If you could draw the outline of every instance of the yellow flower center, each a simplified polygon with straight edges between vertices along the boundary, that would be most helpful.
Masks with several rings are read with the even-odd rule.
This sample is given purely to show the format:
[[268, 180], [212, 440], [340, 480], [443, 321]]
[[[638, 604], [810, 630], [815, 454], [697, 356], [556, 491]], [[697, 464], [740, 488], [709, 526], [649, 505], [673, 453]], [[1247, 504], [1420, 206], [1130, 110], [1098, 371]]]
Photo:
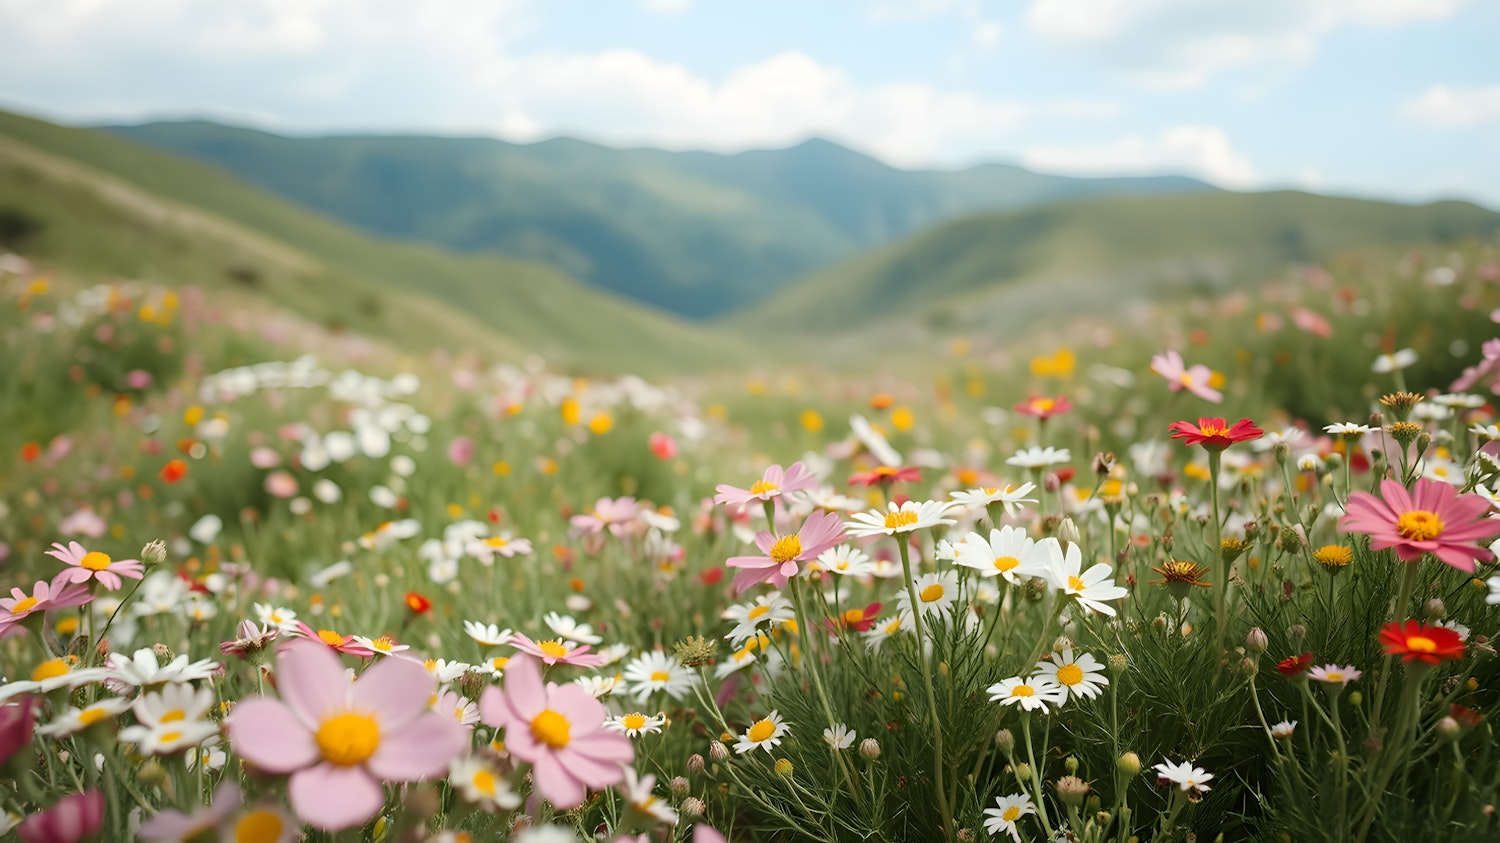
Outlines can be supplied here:
[[1014, 569], [1020, 564], [1020, 560], [1013, 556], [1003, 556], [995, 558], [993, 562], [995, 569], [1003, 573]]
[[66, 675], [69, 671], [68, 666], [64, 659], [58, 658], [44, 661], [35, 668], [31, 675], [31, 681], [38, 682]]
[[1034, 400], [1032, 403], [1033, 408], [1038, 411], [1045, 412], [1052, 410], [1056, 405], [1055, 399], [1047, 398]]
[[538, 642], [538, 647], [546, 656], [557, 659], [563, 658], [567, 656], [569, 651], [565, 645], [559, 640], [553, 640]]
[[1082, 592], [1085, 588], [1085, 584], [1079, 577], [1070, 575], [1067, 580], [1069, 591], [1078, 592]]
[[780, 537], [773, 545], [769, 554], [772, 560], [779, 565], [796, 559], [803, 552], [799, 536], [795, 535]]
[[1014, 823], [1020, 817], [1020, 808], [1016, 806], [1008, 806], [1002, 813], [1001, 818], [1006, 822]]
[[324, 758], [335, 765], [344, 766], [353, 766], [361, 763], [373, 755], [380, 743], [380, 730], [377, 721], [370, 715], [351, 711], [331, 716], [322, 722], [314, 736]]
[[1021, 684], [1012, 689], [1011, 696], [1014, 697], [1030, 697], [1035, 695], [1035, 691], [1032, 686]]
[[503, 548], [509, 543], [507, 538], [499, 536], [487, 538], [485, 542], [489, 547], [496, 548]]
[[761, 495], [778, 491], [780, 487], [776, 484], [765, 480], [760, 480], [753, 483], [749, 490], [752, 495]]
[[282, 838], [285, 827], [283, 819], [272, 810], [256, 810], [245, 815], [234, 826], [234, 843], [274, 843]]
[[108, 711], [100, 707], [91, 707], [80, 711], [78, 716], [78, 720], [81, 725], [86, 727], [95, 723], [108, 717]]
[[904, 509], [889, 513], [885, 516], [884, 525], [887, 529], [894, 529], [898, 530], [904, 527], [910, 527], [918, 522], [918, 515], [916, 511]]
[[173, 709], [162, 715], [159, 719], [160, 723], [184, 721], [185, 717], [185, 712], [180, 709]]
[[1341, 672], [1329, 672], [1325, 674], [1328, 682], [1342, 682], [1344, 679], [1344, 674]]
[[650, 681], [657, 682], [667, 682], [670, 677], [669, 673], [665, 671], [655, 671], [650, 674]]
[[475, 772], [471, 779], [471, 783], [474, 788], [487, 796], [492, 797], [496, 796], [496, 779], [494, 775], [487, 770], [482, 769]]
[[1056, 675], [1058, 682], [1066, 686], [1072, 686], [1078, 684], [1083, 680], [1084, 674], [1083, 670], [1075, 664], [1067, 664], [1059, 668]]
[[317, 635], [320, 640], [331, 647], [337, 647], [342, 646], [345, 642], [344, 636], [334, 631], [323, 629], [317, 630]]
[[1194, 383], [1192, 377], [1185, 371], [1178, 377], [1178, 381], [1185, 386], [1190, 386]]
[[775, 723], [769, 719], [762, 719], [753, 724], [747, 733], [747, 737], [750, 742], [758, 744], [768, 740], [775, 732]]
[[647, 717], [639, 713], [631, 713], [626, 715], [622, 719], [622, 725], [629, 730], [640, 730], [647, 724]]
[[530, 730], [533, 737], [538, 741], [555, 750], [559, 750], [567, 746], [571, 741], [570, 723], [564, 715], [551, 709], [544, 709], [530, 722]]
[[371, 643], [372, 649], [383, 652], [389, 653], [393, 651], [394, 641], [387, 636], [382, 636], [379, 638], [373, 639]]
[[19, 615], [28, 612], [40, 602], [35, 596], [28, 596], [17, 602], [11, 609], [12, 615]]
[[490, 663], [496, 669], [503, 670], [508, 663], [508, 657], [497, 657], [492, 659]]
[[843, 612], [843, 619], [846, 624], [852, 624], [864, 621], [864, 609], [854, 608]]
[[111, 564], [111, 557], [103, 553], [95, 551], [92, 551], [85, 554], [78, 565], [89, 570], [96, 571], [106, 570]]
[[771, 609], [767, 606], [761, 605], [753, 608], [747, 613], [747, 619], [754, 620], [767, 614]]
[[926, 587], [919, 592], [920, 599], [925, 603], [930, 603], [939, 600], [944, 596], [945, 592], [943, 585], [939, 583], [935, 583]]
[[171, 744], [181, 739], [183, 736], [182, 732], [178, 731], [171, 731], [162, 734], [159, 739], [159, 743], [164, 745]]
[[1414, 541], [1425, 541], [1434, 539], [1441, 535], [1445, 525], [1434, 512], [1419, 510], [1413, 510], [1401, 514], [1396, 521], [1397, 532], [1404, 538]]
[[1423, 636], [1411, 636], [1406, 639], [1406, 647], [1409, 651], [1427, 653], [1435, 652], [1437, 648], [1437, 644], [1433, 639]]

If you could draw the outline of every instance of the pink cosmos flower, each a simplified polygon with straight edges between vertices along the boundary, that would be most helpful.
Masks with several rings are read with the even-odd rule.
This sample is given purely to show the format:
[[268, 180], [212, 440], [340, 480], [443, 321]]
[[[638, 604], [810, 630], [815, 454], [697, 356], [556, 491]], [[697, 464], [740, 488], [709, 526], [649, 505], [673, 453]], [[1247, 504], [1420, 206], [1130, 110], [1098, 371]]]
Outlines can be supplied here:
[[1222, 402], [1223, 395], [1208, 385], [1213, 372], [1205, 365], [1197, 364], [1188, 369], [1178, 351], [1169, 350], [1163, 355], [1152, 356], [1150, 369], [1168, 380], [1170, 390], [1176, 392], [1186, 389], [1201, 398], [1214, 403]]
[[109, 555], [96, 551], [87, 551], [80, 543], [73, 541], [67, 547], [55, 542], [46, 554], [63, 562], [71, 568], [61, 573], [52, 581], [56, 584], [69, 583], [85, 583], [95, 578], [106, 588], [113, 591], [122, 588], [122, 576], [141, 580], [144, 575], [144, 564], [136, 559], [112, 560]]
[[789, 578], [800, 572], [800, 563], [814, 560], [824, 551], [838, 544], [842, 540], [844, 529], [840, 516], [830, 512], [813, 512], [806, 520], [796, 534], [778, 537], [765, 530], [759, 531], [754, 538], [755, 543], [765, 555], [732, 557], [726, 561], [727, 566], [745, 569], [736, 574], [734, 583], [738, 594], [757, 583], [769, 581], [777, 588], [785, 586]]
[[741, 506], [753, 500], [768, 501], [779, 496], [815, 486], [816, 478], [800, 460], [783, 470], [781, 465], [771, 465], [764, 472], [762, 478], [751, 485], [749, 489], [743, 489], [726, 484], [719, 484], [716, 488], [717, 493], [713, 499], [714, 503], [732, 507]]
[[578, 684], [543, 683], [540, 669], [533, 659], [518, 656], [512, 659], [506, 669], [504, 692], [493, 686], [486, 688], [480, 702], [481, 720], [488, 725], [503, 727], [506, 751], [531, 765], [537, 792], [559, 809], [567, 810], [582, 804], [589, 788], [602, 788], [620, 783], [624, 777], [622, 765], [633, 763], [634, 755], [629, 737], [604, 728], [606, 709]]
[[584, 535], [595, 535], [606, 529], [617, 537], [622, 537], [634, 530], [641, 507], [634, 497], [627, 496], [616, 499], [601, 497], [587, 513], [573, 516], [570, 520], [572, 527]]
[[102, 828], [105, 805], [104, 792], [95, 790], [64, 796], [46, 810], [30, 816], [22, 822], [16, 830], [23, 843], [74, 843], [97, 833]]
[[1352, 492], [1347, 504], [1347, 514], [1338, 522], [1341, 530], [1370, 534], [1372, 549], [1394, 548], [1401, 561], [1413, 562], [1431, 552], [1441, 561], [1460, 570], [1473, 573], [1475, 560], [1491, 558], [1491, 552], [1476, 543], [1500, 533], [1500, 519], [1488, 518], [1489, 500], [1477, 494], [1458, 495], [1450, 484], [1423, 478], [1417, 480], [1411, 494], [1396, 480], [1382, 480], [1380, 497], [1364, 492]]
[[235, 782], [227, 778], [214, 791], [212, 803], [189, 814], [165, 808], [142, 823], [139, 832], [141, 839], [156, 841], [183, 841], [197, 839], [216, 829], [220, 830], [219, 840], [254, 840], [269, 843], [294, 843], [302, 838], [302, 826], [279, 809], [265, 806], [244, 807], [241, 789]]
[[561, 663], [583, 667], [601, 666], [604, 658], [596, 654], [587, 654], [592, 645], [571, 646], [571, 642], [560, 639], [537, 642], [521, 633], [514, 633], [508, 643], [519, 650], [537, 657], [549, 666]]
[[[0, 598], [0, 640], [22, 628], [21, 623], [30, 615], [55, 609], [83, 605], [94, 599], [88, 587], [77, 583], [57, 581], [50, 583], [46, 581], [38, 581], [34, 584], [32, 593], [28, 595], [19, 588], [13, 587], [9, 598]], [[56, 579], [60, 581], [67, 571]]]
[[303, 622], [299, 620], [294, 621], [295, 633], [312, 640], [320, 642], [336, 652], [362, 657], [374, 656], [374, 650], [367, 646], [360, 644], [353, 635], [344, 635], [332, 630], [323, 629], [315, 630]]
[[451, 760], [468, 748], [469, 735], [454, 719], [428, 711], [428, 702], [436, 689], [436, 681], [417, 663], [402, 659], [382, 659], [350, 684], [341, 661], [329, 649], [294, 640], [283, 647], [278, 655], [277, 674], [281, 700], [258, 696], [242, 700], [233, 708], [225, 722], [226, 732], [238, 756], [267, 774], [290, 774], [288, 792], [291, 806], [299, 818], [319, 829], [335, 831], [363, 824], [385, 805], [383, 782], [406, 782], [445, 775]]
[[1500, 337], [1486, 341], [1481, 347], [1482, 357], [1480, 362], [1473, 366], [1466, 368], [1459, 378], [1454, 381], [1450, 387], [1451, 392], [1463, 392], [1469, 390], [1486, 378], [1496, 372], [1497, 367], [1500, 363]]

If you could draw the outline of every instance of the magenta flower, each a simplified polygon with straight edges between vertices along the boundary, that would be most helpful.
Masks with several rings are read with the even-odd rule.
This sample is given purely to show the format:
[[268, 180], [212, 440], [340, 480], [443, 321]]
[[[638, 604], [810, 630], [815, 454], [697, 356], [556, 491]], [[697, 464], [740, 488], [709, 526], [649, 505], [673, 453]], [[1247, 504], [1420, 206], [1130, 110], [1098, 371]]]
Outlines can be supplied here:
[[16, 753], [30, 744], [33, 734], [35, 708], [31, 695], [22, 695], [18, 699], [0, 705], [0, 765], [2, 765]]
[[480, 702], [481, 720], [488, 725], [503, 727], [506, 751], [531, 765], [537, 792], [559, 809], [567, 810], [582, 805], [588, 788], [601, 788], [620, 783], [624, 777], [622, 765], [633, 762], [633, 749], [628, 737], [604, 728], [606, 709], [578, 684], [543, 683], [539, 666], [531, 658], [516, 656], [507, 665], [504, 692], [493, 686], [486, 688]]
[[757, 481], [747, 490], [721, 483], [716, 488], [717, 493], [713, 499], [714, 503], [733, 507], [743, 505], [752, 500], [769, 501], [778, 496], [813, 487], [816, 483], [816, 477], [799, 461], [784, 469], [779, 465], [768, 466], [761, 480]]
[[1381, 498], [1366, 492], [1352, 492], [1347, 504], [1347, 514], [1338, 522], [1341, 530], [1370, 534], [1372, 549], [1394, 548], [1401, 561], [1414, 562], [1429, 552], [1446, 564], [1469, 573], [1473, 573], [1475, 560], [1489, 558], [1492, 554], [1476, 542], [1500, 534], [1500, 520], [1484, 517], [1490, 508], [1488, 499], [1476, 494], [1458, 495], [1450, 484], [1423, 478], [1417, 480], [1411, 494], [1396, 480], [1381, 481]]
[[454, 719], [428, 711], [428, 702], [436, 689], [435, 680], [415, 661], [387, 658], [376, 663], [351, 684], [337, 655], [328, 648], [293, 640], [279, 650], [277, 674], [281, 700], [258, 696], [240, 701], [226, 718], [225, 729], [234, 749], [244, 761], [269, 774], [290, 774], [288, 792], [291, 806], [298, 817], [317, 828], [334, 831], [360, 825], [374, 816], [386, 802], [382, 782], [406, 782], [445, 775], [450, 761], [467, 748], [470, 736]]
[[596, 654], [588, 655], [591, 645], [576, 646], [562, 638], [537, 642], [521, 633], [514, 633], [508, 643], [519, 650], [541, 659], [546, 665], [564, 664], [585, 667], [601, 666], [604, 658]]
[[641, 507], [635, 498], [627, 496], [616, 499], [601, 497], [587, 513], [573, 516], [570, 520], [570, 525], [584, 535], [595, 535], [607, 529], [617, 537], [623, 537], [634, 529]]
[[23, 843], [74, 843], [97, 833], [102, 828], [105, 803], [104, 792], [95, 790], [64, 796], [46, 810], [27, 817], [16, 830]]
[[734, 582], [737, 593], [742, 592], [757, 583], [769, 581], [777, 588], [785, 586], [789, 578], [800, 572], [800, 563], [815, 559], [824, 551], [840, 543], [843, 537], [844, 527], [838, 515], [830, 512], [815, 512], [809, 516], [796, 534], [777, 537], [770, 532], [762, 530], [756, 534], [754, 541], [765, 555], [732, 557], [725, 563], [730, 567], [744, 569], [736, 574]]
[[1213, 372], [1206, 365], [1198, 364], [1187, 368], [1182, 358], [1176, 351], [1169, 350], [1163, 355], [1152, 356], [1150, 369], [1167, 380], [1171, 391], [1176, 392], [1186, 389], [1201, 398], [1214, 403], [1222, 402], [1223, 395], [1208, 385]]
[[55, 609], [82, 605], [94, 600], [89, 588], [78, 583], [37, 581], [34, 585], [32, 594], [28, 595], [20, 589], [13, 587], [9, 598], [0, 598], [0, 640], [22, 628], [21, 623], [30, 615]]
[[144, 564], [136, 559], [112, 560], [109, 555], [96, 551], [88, 551], [79, 543], [73, 540], [66, 548], [60, 543], [54, 543], [46, 553], [71, 567], [54, 578], [53, 583], [85, 583], [95, 578], [106, 588], [112, 591], [122, 588], [122, 576], [140, 580], [144, 575]]

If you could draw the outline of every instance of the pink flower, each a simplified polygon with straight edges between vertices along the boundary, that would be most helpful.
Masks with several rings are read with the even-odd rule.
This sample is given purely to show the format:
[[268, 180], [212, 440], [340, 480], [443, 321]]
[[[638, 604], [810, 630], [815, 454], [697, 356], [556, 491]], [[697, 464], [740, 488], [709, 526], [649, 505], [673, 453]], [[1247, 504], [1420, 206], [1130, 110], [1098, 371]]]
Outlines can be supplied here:
[[1490, 502], [1482, 496], [1474, 494], [1458, 495], [1450, 484], [1423, 478], [1417, 480], [1411, 494], [1396, 480], [1382, 480], [1380, 497], [1364, 492], [1352, 492], [1347, 504], [1347, 514], [1338, 522], [1341, 530], [1370, 534], [1372, 549], [1394, 548], [1401, 561], [1413, 562], [1431, 552], [1442, 562], [1466, 572], [1473, 573], [1475, 560], [1489, 558], [1492, 553], [1475, 543], [1500, 533], [1500, 520], [1485, 517]]
[[152, 374], [148, 371], [140, 369], [136, 369], [127, 373], [127, 383], [132, 389], [143, 390], [149, 387], [153, 380]]
[[295, 477], [289, 472], [282, 470], [278, 470], [267, 475], [264, 482], [264, 487], [267, 493], [277, 498], [284, 499], [292, 498], [298, 493], [299, 485]]
[[488, 725], [503, 727], [506, 751], [533, 766], [532, 774], [539, 794], [560, 809], [567, 810], [582, 804], [589, 788], [609, 787], [625, 779], [622, 765], [631, 763], [635, 757], [628, 737], [604, 728], [605, 707], [577, 684], [543, 684], [540, 669], [532, 658], [514, 657], [507, 666], [504, 692], [493, 686], [486, 688], [480, 702], [481, 720]]
[[1480, 362], [1473, 366], [1466, 368], [1459, 378], [1452, 383], [1450, 390], [1454, 392], [1465, 392], [1496, 371], [1497, 364], [1500, 364], [1500, 337], [1486, 341], [1481, 347], [1482, 357]]
[[[13, 587], [9, 598], [0, 598], [0, 640], [22, 628], [20, 623], [30, 615], [54, 609], [83, 605], [94, 599], [88, 587], [77, 583], [36, 581], [32, 594], [28, 595], [20, 589]], [[59, 574], [58, 581], [68, 573]]]
[[674, 458], [678, 453], [678, 445], [670, 435], [658, 431], [651, 434], [648, 440], [649, 448], [658, 459], [665, 461]]
[[325, 629], [315, 630], [299, 620], [294, 622], [295, 631], [306, 638], [320, 642], [330, 649], [339, 653], [363, 657], [375, 655], [373, 649], [359, 643], [353, 635], [344, 635], [335, 631]]
[[74, 843], [97, 833], [102, 828], [105, 803], [104, 792], [95, 790], [64, 796], [46, 810], [30, 816], [19, 825], [16, 832], [24, 843]]
[[615, 537], [623, 537], [634, 529], [642, 506], [632, 496], [615, 499], [601, 497], [587, 513], [573, 516], [570, 520], [572, 527], [584, 535], [598, 534], [607, 528]]
[[757, 481], [747, 490], [725, 484], [716, 486], [717, 493], [713, 499], [714, 503], [733, 507], [743, 505], [752, 500], [769, 501], [779, 496], [815, 486], [816, 477], [799, 461], [784, 469], [779, 465], [768, 466], [761, 480]]
[[360, 825], [375, 815], [385, 803], [384, 782], [406, 782], [445, 775], [450, 761], [466, 749], [470, 736], [454, 719], [428, 711], [428, 702], [436, 689], [435, 680], [417, 663], [402, 659], [381, 659], [350, 684], [341, 661], [328, 648], [292, 641], [279, 652], [277, 672], [281, 701], [260, 696], [242, 700], [231, 710], [224, 727], [238, 756], [265, 773], [290, 775], [288, 791], [291, 806], [298, 817], [317, 828], [334, 831]]
[[144, 575], [144, 564], [136, 559], [112, 560], [109, 555], [96, 551], [86, 551], [82, 545], [75, 541], [66, 547], [56, 542], [46, 554], [63, 562], [71, 567], [54, 578], [53, 583], [85, 583], [95, 578], [106, 588], [112, 591], [122, 588], [122, 576], [140, 580]]
[[1332, 326], [1328, 319], [1321, 314], [1304, 307], [1296, 307], [1291, 314], [1293, 323], [1302, 331], [1325, 338], [1331, 337], [1333, 332]]
[[549, 666], [561, 663], [583, 667], [601, 666], [604, 660], [598, 655], [587, 655], [592, 645], [571, 646], [571, 642], [560, 639], [537, 642], [521, 633], [514, 633], [508, 643], [522, 652], [528, 653], [541, 659]]
[[777, 588], [785, 586], [789, 578], [800, 572], [800, 563], [813, 560], [824, 551], [838, 544], [843, 538], [843, 524], [838, 514], [827, 512], [815, 512], [809, 516], [796, 534], [778, 537], [764, 530], [757, 533], [754, 540], [756, 544], [765, 555], [733, 557], [726, 561], [727, 566], [743, 569], [735, 577], [736, 592], [742, 592], [757, 583], [769, 581]]
[[252, 450], [249, 456], [252, 466], [259, 469], [271, 469], [281, 464], [281, 457], [279, 453], [268, 447], [261, 446]]
[[32, 740], [35, 710], [31, 695], [22, 695], [17, 699], [0, 706], [0, 766], [20, 750], [28, 746]]
[[448, 459], [457, 466], [467, 466], [472, 460], [476, 451], [476, 444], [471, 438], [461, 436], [454, 439], [450, 444], [448, 450]]
[[1176, 392], [1186, 389], [1202, 399], [1218, 404], [1223, 398], [1222, 394], [1208, 385], [1213, 372], [1205, 365], [1199, 364], [1186, 368], [1182, 357], [1175, 351], [1169, 350], [1163, 355], [1152, 356], [1150, 369], [1168, 380], [1170, 390]]

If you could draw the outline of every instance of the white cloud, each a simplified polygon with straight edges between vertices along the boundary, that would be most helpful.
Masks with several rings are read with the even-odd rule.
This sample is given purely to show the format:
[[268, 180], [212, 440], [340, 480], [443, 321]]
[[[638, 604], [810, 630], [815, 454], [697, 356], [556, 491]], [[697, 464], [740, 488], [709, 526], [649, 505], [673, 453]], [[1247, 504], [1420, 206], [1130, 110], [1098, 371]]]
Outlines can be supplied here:
[[1500, 122], [1500, 85], [1484, 87], [1452, 88], [1446, 85], [1436, 85], [1427, 89], [1401, 106], [1400, 113], [1404, 118], [1443, 128], [1461, 128], [1491, 122]]
[[1177, 173], [1197, 176], [1224, 187], [1244, 188], [1256, 185], [1257, 177], [1250, 160], [1234, 149], [1227, 135], [1218, 127], [1199, 125], [1182, 125], [1167, 129], [1155, 136], [1127, 135], [1100, 143], [1066, 146], [1040, 146], [1024, 149], [1021, 158], [1023, 165], [1042, 171], [1080, 175], [1143, 174]]
[[643, 6], [646, 10], [657, 14], [672, 15], [681, 14], [690, 10], [693, 4], [693, 0], [641, 0]]
[[999, 44], [1002, 38], [1003, 30], [1000, 24], [994, 21], [985, 21], [975, 27], [972, 38], [974, 46], [980, 50], [987, 51], [995, 49]]
[[1315, 55], [1320, 38], [1344, 27], [1393, 27], [1444, 19], [1456, 13], [1467, 0], [1211, 0], [1033, 0], [1026, 14], [1026, 25], [1046, 40], [1083, 52], [1104, 64], [1120, 70], [1130, 81], [1149, 87], [1190, 88], [1202, 86], [1211, 75], [1233, 67], [1274, 61], [1303, 62]]

